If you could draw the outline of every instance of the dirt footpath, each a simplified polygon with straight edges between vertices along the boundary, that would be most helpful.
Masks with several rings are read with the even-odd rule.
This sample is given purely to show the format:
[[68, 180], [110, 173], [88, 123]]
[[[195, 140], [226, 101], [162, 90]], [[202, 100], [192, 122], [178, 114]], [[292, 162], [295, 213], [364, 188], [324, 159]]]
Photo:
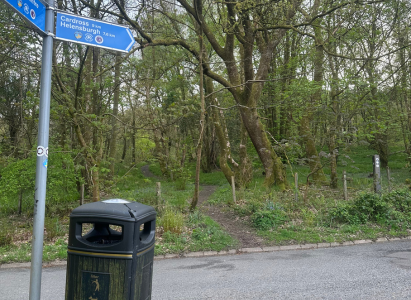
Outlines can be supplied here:
[[239, 248], [263, 247], [263, 239], [257, 236], [255, 231], [250, 225], [246, 223], [239, 217], [233, 213], [228, 210], [224, 211], [224, 207], [219, 207], [208, 204], [207, 201], [217, 188], [216, 186], [201, 186], [198, 206], [201, 211], [205, 214], [209, 216], [223, 227], [226, 232], [231, 236], [239, 241]]
[[[238, 248], [247, 248], [260, 247], [264, 246], [263, 239], [257, 236], [255, 230], [238, 216], [223, 207], [210, 205], [207, 201], [212, 194], [217, 190], [217, 186], [204, 185], [200, 187], [198, 206], [200, 210], [221, 225], [224, 230], [231, 236], [239, 241]], [[142, 174], [146, 177], [160, 179], [149, 170], [149, 166], [145, 164], [141, 169]]]

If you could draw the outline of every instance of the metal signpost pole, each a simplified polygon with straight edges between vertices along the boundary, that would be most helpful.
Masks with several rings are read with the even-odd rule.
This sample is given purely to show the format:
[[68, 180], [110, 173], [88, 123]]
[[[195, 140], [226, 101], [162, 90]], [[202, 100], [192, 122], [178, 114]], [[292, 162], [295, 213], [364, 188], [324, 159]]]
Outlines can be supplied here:
[[43, 35], [42, 60], [39, 117], [35, 191], [34, 206], [34, 223], [33, 228], [30, 285], [29, 300], [40, 300], [44, 230], [45, 208], [49, 135], [50, 107], [52, 67], [53, 43], [54, 38], [65, 41], [74, 42], [90, 46], [128, 53], [135, 43], [134, 37], [128, 27], [95, 19], [78, 16], [61, 12], [57, 13], [56, 37], [54, 34], [54, 0], [32, 0], [26, 1], [0, 0], [8, 5], [28, 22], [39, 33]]
[[49, 132], [50, 108], [51, 86], [52, 63], [53, 45], [54, 19], [54, 13], [53, 8], [54, 4], [54, 0], [48, 0], [49, 7], [46, 12], [46, 18], [45, 31], [47, 35], [43, 37], [42, 60], [40, 97], [39, 116], [38, 140], [36, 170], [36, 174], [34, 206], [34, 219], [32, 243], [32, 253], [30, 283], [30, 300], [40, 300], [41, 283], [43, 246], [46, 190], [47, 168]]

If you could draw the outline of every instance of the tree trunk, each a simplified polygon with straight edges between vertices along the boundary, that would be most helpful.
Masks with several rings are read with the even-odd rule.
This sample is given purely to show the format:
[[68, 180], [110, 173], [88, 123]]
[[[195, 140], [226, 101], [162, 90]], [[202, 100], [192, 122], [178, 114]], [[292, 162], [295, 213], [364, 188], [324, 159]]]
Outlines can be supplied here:
[[202, 159], [201, 168], [204, 173], [211, 173], [213, 169], [216, 165], [216, 151], [215, 130], [211, 118], [211, 117], [208, 113], [205, 118], [205, 130], [203, 140], [203, 152]]
[[235, 173], [236, 175], [236, 183], [239, 187], [243, 187], [247, 188], [249, 185], [253, 177], [253, 170], [251, 161], [248, 156], [247, 151], [248, 134], [243, 124], [241, 124], [241, 134], [239, 154], [240, 158], [240, 163]]
[[[218, 100], [212, 95], [211, 101], [212, 105], [211, 109], [214, 126], [219, 145], [219, 164], [220, 168], [224, 175], [228, 183], [231, 183], [231, 177], [234, 176], [234, 173], [229, 166], [228, 161], [232, 162], [234, 166], [239, 165], [232, 159], [231, 152], [231, 148], [229, 140], [223, 111], [218, 109], [219, 105], [220, 107]], [[213, 83], [210, 78], [206, 77], [205, 80], [205, 89], [207, 94], [212, 94], [214, 90], [213, 87]]]
[[[111, 176], [114, 176], [115, 164], [115, 160], [117, 144], [117, 121], [116, 117], [118, 116], [118, 110], [120, 94], [120, 75], [121, 77], [120, 69], [121, 55], [118, 51], [116, 54], [114, 77], [115, 75], [114, 85], [115, 91], [114, 89], [113, 106], [113, 110], [112, 112], [113, 116], [111, 120], [111, 125], [112, 127], [110, 141], [110, 147], [109, 145], [110, 151], [109, 155], [110, 165], [110, 170]], [[120, 0], [120, 5], [124, 8], [124, 0]], [[118, 22], [119, 24], [123, 24], [123, 20], [119, 17]]]
[[258, 115], [256, 109], [250, 109], [241, 107], [240, 110], [243, 122], [244, 125], [262, 163], [266, 173], [265, 184], [269, 186], [275, 184], [281, 188], [282, 190], [286, 188], [287, 183], [285, 170], [280, 157], [278, 157], [268, 139], [265, 131]]
[[[199, 47], [200, 51], [199, 68], [199, 74], [200, 80], [199, 84], [200, 94], [201, 107], [199, 135], [196, 154], [197, 153], [196, 171], [195, 182], [195, 186], [194, 193], [190, 208], [190, 211], [194, 211], [197, 205], [199, 197], [199, 188], [200, 178], [201, 160], [203, 137], [205, 126], [204, 121], [205, 123], [205, 107], [204, 88], [204, 84], [203, 63], [202, 59], [204, 54], [203, 51], [203, 38], [202, 27], [199, 23]], [[197, 8], [201, 10], [201, 7]]]
[[380, 118], [380, 114], [377, 106], [373, 102], [378, 102], [377, 87], [377, 72], [375, 64], [372, 59], [376, 51], [376, 46], [375, 41], [377, 34], [377, 27], [376, 20], [373, 20], [371, 28], [372, 30], [372, 38], [369, 42], [369, 53], [371, 59], [367, 61], [365, 67], [368, 74], [369, 86], [370, 84], [371, 103], [369, 112], [373, 119], [372, 123], [373, 123], [372, 127], [375, 132], [373, 135], [373, 140], [371, 141], [371, 145], [375, 151], [376, 150], [380, 157], [381, 167], [386, 168], [388, 165], [388, 136], [385, 129], [383, 132], [379, 127]]
[[300, 132], [304, 142], [306, 153], [306, 157], [308, 161], [308, 164], [312, 173], [312, 177], [314, 182], [318, 184], [325, 183], [326, 179], [323, 171], [321, 162], [316, 147], [314, 138], [311, 132], [310, 125], [310, 120], [309, 115], [305, 113], [302, 117], [300, 124]]
[[333, 79], [331, 83], [331, 93], [330, 91], [332, 109], [334, 113], [332, 118], [330, 122], [330, 127], [328, 131], [328, 147], [330, 155], [330, 187], [335, 189], [338, 188], [337, 162], [338, 151], [336, 143], [336, 134], [340, 131], [339, 120], [338, 122], [340, 113], [337, 94], [338, 92], [336, 86], [338, 82], [338, 73], [335, 65], [333, 61], [333, 57], [329, 55], [329, 61], [330, 67], [332, 74]]
[[[121, 162], [124, 162], [126, 156], [127, 150], [127, 130], [128, 129], [124, 128], [123, 139], [123, 150], [121, 158]], [[134, 147], [132, 147], [133, 151], [135, 150]], [[134, 158], [135, 160], [135, 155]], [[133, 163], [135, 163], [134, 161]]]
[[121, 54], [117, 52], [116, 57], [115, 75], [114, 87], [115, 85], [113, 104], [113, 110], [112, 112], [113, 116], [111, 119], [111, 127], [112, 125], [110, 140], [110, 151], [109, 155], [110, 161], [110, 168], [111, 176], [114, 176], [115, 164], [115, 159], [117, 144], [117, 121], [116, 117], [118, 116], [118, 109], [120, 93], [120, 68]]
[[288, 134], [289, 128], [288, 115], [290, 111], [289, 105], [284, 94], [288, 87], [290, 83], [291, 70], [290, 65], [290, 50], [291, 46], [290, 39], [290, 32], [286, 34], [284, 45], [284, 58], [283, 70], [281, 73], [282, 78], [281, 83], [281, 87], [280, 106], [281, 112], [280, 110], [279, 139], [287, 139], [289, 135]]
[[[314, 182], [318, 184], [322, 184], [326, 182], [326, 179], [321, 161], [317, 151], [314, 136], [312, 133], [311, 124], [312, 117], [316, 105], [320, 105], [321, 101], [323, 78], [323, 73], [324, 53], [323, 51], [321, 31], [320, 27], [314, 27], [315, 37], [314, 74], [313, 79], [317, 86], [314, 91], [311, 97], [311, 102], [306, 103], [308, 106], [305, 110], [302, 117], [300, 127], [302, 137], [305, 145], [306, 155], [312, 176]], [[314, 25], [320, 25], [317, 20]]]

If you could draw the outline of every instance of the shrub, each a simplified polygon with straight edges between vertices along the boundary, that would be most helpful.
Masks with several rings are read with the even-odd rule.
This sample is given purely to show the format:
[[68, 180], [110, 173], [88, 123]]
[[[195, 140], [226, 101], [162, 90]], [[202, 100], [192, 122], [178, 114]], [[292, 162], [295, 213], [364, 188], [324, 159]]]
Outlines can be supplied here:
[[191, 173], [189, 169], [187, 168], [181, 167], [177, 167], [172, 170], [174, 174], [175, 178], [175, 186], [177, 190], [184, 190], [186, 189], [186, 185], [189, 181], [191, 178]]
[[198, 209], [193, 212], [189, 214], [188, 218], [188, 222], [190, 226], [194, 226], [199, 223], [202, 222], [203, 218], [204, 218], [201, 212]]
[[329, 214], [331, 219], [331, 222], [334, 221], [341, 223], [348, 223], [352, 225], [356, 225], [364, 223], [367, 221], [365, 217], [356, 212], [354, 205], [352, 203], [340, 202], [339, 202], [335, 208], [331, 210]]
[[315, 224], [317, 220], [317, 214], [313, 211], [309, 209], [303, 208], [302, 208], [300, 212], [300, 214], [305, 224], [309, 225], [307, 226], [311, 226], [315, 225]]
[[401, 190], [397, 190], [390, 193], [385, 196], [386, 201], [394, 206], [396, 210], [403, 212], [411, 212], [411, 192], [407, 189], [403, 189]]
[[12, 237], [11, 233], [9, 231], [2, 229], [0, 232], [0, 247], [5, 246], [7, 246], [11, 244], [13, 240]]
[[368, 221], [374, 221], [386, 219], [388, 217], [389, 207], [387, 203], [385, 202], [384, 198], [377, 194], [373, 193], [361, 193], [354, 201], [353, 205], [355, 209], [355, 213], [357, 213], [363, 221], [364, 224]]
[[168, 208], [164, 211], [162, 218], [161, 216], [158, 220], [159, 226], [163, 227], [164, 232], [180, 233], [183, 231], [184, 223], [184, 217], [182, 213], [178, 212], [176, 212]]
[[332, 220], [342, 223], [348, 223], [353, 225], [364, 224], [368, 222], [374, 222], [393, 226], [410, 225], [411, 223], [411, 193], [406, 190], [399, 190], [383, 196], [372, 193], [362, 193], [352, 202], [339, 202], [336, 207], [330, 211], [330, 216]]
[[252, 222], [254, 226], [258, 229], [263, 230], [267, 230], [274, 227], [279, 226], [285, 223], [288, 219], [288, 217], [281, 205], [272, 203], [273, 202], [268, 202], [262, 209], [258, 209], [252, 216]]
[[61, 226], [57, 217], [55, 218], [50, 218], [46, 217], [44, 223], [45, 221], [44, 226], [46, 230], [47, 235], [46, 237], [48, 241], [52, 241], [56, 237], [64, 235], [64, 231]]
[[1, 227], [0, 234], [0, 247], [5, 246], [12, 244], [13, 240], [13, 234], [14, 230], [10, 224], [6, 219], [0, 218], [0, 229]]
[[352, 224], [353, 225], [360, 224], [364, 224], [370, 221], [375, 221], [384, 219], [387, 217], [388, 207], [387, 203], [378, 194], [368, 193], [361, 193], [353, 202], [349, 203], [340, 202], [335, 209], [331, 210], [330, 214], [331, 218], [339, 222]]
[[258, 199], [252, 198], [242, 205], [238, 205], [234, 206], [234, 210], [241, 216], [246, 216], [254, 214], [258, 211], [260, 210], [264, 210], [264, 204], [259, 201]]

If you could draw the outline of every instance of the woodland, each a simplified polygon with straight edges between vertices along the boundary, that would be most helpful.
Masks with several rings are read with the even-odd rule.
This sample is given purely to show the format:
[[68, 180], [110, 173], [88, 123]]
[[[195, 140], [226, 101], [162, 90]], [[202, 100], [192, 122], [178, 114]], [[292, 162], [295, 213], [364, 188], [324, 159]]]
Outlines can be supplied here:
[[[136, 44], [130, 53], [126, 54], [56, 40], [54, 44], [47, 200], [52, 202], [71, 201], [79, 198], [80, 188], [84, 183], [87, 196], [94, 202], [114, 193], [116, 185], [125, 173], [142, 161], [156, 162], [164, 178], [174, 181], [188, 177], [196, 183], [190, 206], [192, 210], [197, 206], [199, 174], [221, 171], [226, 182], [240, 189], [249, 187], [256, 172], [265, 179], [259, 183], [261, 188], [274, 187], [281, 191], [289, 190], [295, 165], [308, 167], [307, 183], [337, 189], [341, 184], [341, 170], [336, 170], [348, 148], [363, 147], [379, 155], [383, 169], [389, 166], [391, 157], [397, 153], [405, 154], [400, 162], [401, 168], [407, 169], [411, 158], [411, 93], [410, 2], [403, 0], [354, 1], [336, 0], [244, 0], [240, 1], [178, 0], [145, 0], [139, 1], [117, 0], [57, 0], [54, 6], [60, 10], [129, 26], [135, 36]], [[37, 140], [42, 38], [17, 15], [0, 2], [0, 210], [16, 212], [19, 198], [32, 200]], [[194, 176], [186, 170], [195, 165]]]

